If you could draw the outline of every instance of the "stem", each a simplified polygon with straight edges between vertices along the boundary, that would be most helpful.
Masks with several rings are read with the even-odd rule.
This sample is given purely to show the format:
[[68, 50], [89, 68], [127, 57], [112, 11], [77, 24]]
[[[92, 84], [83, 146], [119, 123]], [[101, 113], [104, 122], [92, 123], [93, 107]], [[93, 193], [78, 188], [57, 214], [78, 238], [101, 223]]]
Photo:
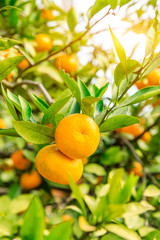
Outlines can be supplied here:
[[38, 87], [41, 92], [42, 92], [48, 103], [50, 106], [53, 102], [53, 100], [46, 89], [45, 88], [41, 83], [32, 81], [30, 80], [24, 80], [20, 82], [8, 82], [7, 80], [3, 80], [2, 83], [6, 86], [12, 89], [13, 89], [19, 86], [26, 85], [34, 86]]
[[77, 38], [76, 39], [72, 41], [64, 47], [57, 51], [50, 54], [46, 57], [43, 59], [42, 59], [34, 64], [32, 64], [19, 73], [19, 74], [15, 79], [15, 81], [22, 76], [23, 73], [29, 69], [30, 69], [49, 59], [53, 56], [56, 55], [61, 52], [65, 50], [72, 45], [83, 38], [93, 27], [107, 16], [110, 12], [111, 7], [104, 16], [98, 20], [92, 25], [91, 26], [90, 28], [86, 29], [86, 31]]

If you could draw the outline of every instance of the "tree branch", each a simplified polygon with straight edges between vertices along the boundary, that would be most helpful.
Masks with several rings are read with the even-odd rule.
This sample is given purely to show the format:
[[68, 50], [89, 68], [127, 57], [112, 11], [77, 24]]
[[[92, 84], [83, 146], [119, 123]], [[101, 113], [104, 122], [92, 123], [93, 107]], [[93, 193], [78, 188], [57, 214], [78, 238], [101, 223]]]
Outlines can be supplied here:
[[44, 84], [38, 83], [40, 82], [36, 82], [29, 80], [24, 80], [20, 82], [8, 82], [7, 80], [3, 80], [2, 83], [9, 88], [13, 89], [19, 86], [26, 85], [34, 86], [38, 87], [41, 92], [42, 92], [48, 103], [50, 106], [53, 102], [53, 99], [51, 97], [48, 92], [43, 85]]
[[19, 73], [19, 74], [15, 79], [15, 81], [22, 76], [23, 73], [29, 69], [34, 67], [45, 61], [49, 59], [53, 56], [58, 54], [58, 53], [62, 52], [75, 43], [83, 38], [93, 27], [107, 16], [110, 13], [111, 7], [104, 16], [98, 20], [92, 25], [90, 26], [92, 27], [87, 28], [85, 32], [79, 36], [79, 37], [72, 41], [68, 44], [59, 50], [50, 54], [46, 57], [43, 59], [42, 59], [34, 64], [33, 64], [29, 66]]

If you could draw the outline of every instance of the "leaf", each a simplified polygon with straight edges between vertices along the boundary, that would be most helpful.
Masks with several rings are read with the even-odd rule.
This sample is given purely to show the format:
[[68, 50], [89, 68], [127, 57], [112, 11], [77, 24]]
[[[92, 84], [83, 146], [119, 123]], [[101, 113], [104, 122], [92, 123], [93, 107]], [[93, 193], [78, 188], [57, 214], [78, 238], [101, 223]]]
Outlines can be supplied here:
[[0, 8], [0, 11], [4, 11], [12, 9], [21, 10], [21, 9], [14, 6], [11, 6], [10, 5]]
[[145, 71], [144, 69], [143, 76], [144, 76], [148, 74], [158, 67], [160, 64], [160, 52], [156, 53], [158, 54], [155, 54], [152, 60], [149, 65], [146, 69]]
[[160, 195], [160, 189], [159, 189], [154, 185], [149, 185], [145, 190], [143, 194], [144, 196], [149, 197], [156, 197]]
[[38, 197], [34, 195], [33, 199], [30, 204], [29, 207], [26, 212], [24, 217], [24, 221], [20, 231], [20, 234], [23, 240], [28, 240], [32, 239], [37, 240], [43, 240], [43, 232], [45, 228], [45, 217], [43, 207]]
[[24, 59], [24, 56], [17, 56], [15, 57], [6, 58], [6, 59], [0, 61], [0, 81], [7, 77], [12, 70]]
[[78, 220], [79, 226], [82, 231], [87, 232], [92, 232], [96, 230], [96, 227], [92, 225], [89, 224], [86, 219], [82, 216], [80, 216]]
[[145, 58], [153, 51], [153, 47], [155, 38], [155, 34], [156, 32], [153, 26], [153, 24], [149, 29], [147, 33], [146, 43], [145, 52]]
[[86, 114], [90, 116], [92, 116], [94, 111], [93, 107], [92, 109], [92, 104], [96, 102], [98, 102], [101, 100], [98, 98], [93, 96], [89, 96], [82, 99], [82, 111]]
[[49, 235], [46, 238], [46, 240], [70, 240], [71, 238], [72, 228], [71, 221], [66, 221], [68, 222], [63, 222], [59, 224], [51, 230]]
[[29, 121], [31, 117], [32, 110], [29, 104], [25, 99], [20, 96], [19, 97], [20, 102], [22, 109], [22, 119], [25, 121]]
[[111, 233], [107, 234], [100, 239], [101, 240], [125, 240], [123, 239], [117, 235], [113, 234], [114, 233]]
[[20, 101], [16, 95], [12, 93], [8, 88], [7, 90], [7, 94], [10, 99], [15, 107], [17, 108], [19, 112], [22, 112], [22, 108], [20, 102]]
[[20, 137], [20, 136], [16, 131], [14, 128], [9, 128], [11, 129], [0, 129], [0, 135], [9, 136], [16, 137]]
[[130, 2], [132, 0], [120, 0], [120, 7], [121, 7], [126, 4]]
[[73, 181], [70, 176], [68, 176], [71, 189], [81, 208], [83, 212], [83, 214], [86, 218], [86, 210], [84, 202], [83, 197], [78, 187]]
[[67, 112], [65, 113], [68, 115], [70, 115], [76, 113], [80, 113], [80, 106], [76, 99], [73, 99], [73, 100], [70, 105]]
[[128, 216], [139, 215], [146, 212], [150, 210], [153, 210], [151, 211], [155, 210], [155, 208], [147, 202], [143, 200], [144, 201], [138, 202], [131, 202], [127, 204], [126, 205], [126, 211], [123, 215], [124, 217]]
[[114, 9], [116, 8], [118, 4], [118, 0], [108, 0], [108, 2], [113, 10]]
[[84, 82], [81, 81], [79, 77], [78, 79], [78, 83], [81, 93], [81, 95], [82, 99], [86, 97], [91, 96], [91, 95], [87, 87]]
[[110, 232], [114, 233], [118, 235], [126, 240], [141, 240], [140, 236], [134, 231], [133, 231], [122, 225], [114, 224], [108, 224], [104, 226], [106, 227], [105, 228]]
[[129, 105], [138, 103], [148, 99], [157, 95], [160, 93], [160, 86], [154, 86], [150, 87], [147, 87], [140, 90], [133, 95], [121, 102], [115, 109]]
[[22, 137], [28, 142], [30, 142], [36, 144], [44, 144], [52, 142], [54, 139], [54, 132], [52, 128], [38, 124], [32, 123], [33, 122], [19, 121], [14, 121], [13, 124], [18, 134]]
[[33, 98], [36, 104], [43, 113], [47, 112], [46, 111], [49, 107], [49, 105], [44, 101], [38, 97], [34, 94], [33, 93]]
[[78, 85], [74, 79], [69, 76], [69, 74], [65, 73], [65, 71], [60, 68], [59, 67], [59, 71], [63, 79], [67, 86], [71, 91], [75, 97], [79, 104], [81, 104], [81, 93]]
[[87, 14], [88, 19], [90, 19], [97, 13], [102, 9], [108, 5], [109, 5], [108, 1], [106, 0], [96, 0], [96, 1], [93, 6], [92, 6], [88, 9]]
[[2, 92], [6, 103], [11, 114], [15, 120], [19, 120], [19, 119], [14, 106], [13, 106], [12, 102], [7, 95], [4, 89], [2, 84], [1, 83]]
[[100, 125], [100, 132], [111, 132], [115, 130], [116, 129], [132, 125], [132, 124], [139, 123], [139, 122], [138, 118], [132, 116], [120, 114], [120, 115], [115, 116], [105, 120], [105, 122]]
[[74, 32], [75, 26], [77, 25], [78, 21], [78, 16], [77, 11], [75, 7], [72, 7], [67, 14], [67, 21], [69, 28], [71, 32]]
[[1, 36], [0, 41], [0, 51], [3, 50], [8, 49], [14, 46], [15, 45], [21, 44], [21, 42], [16, 40], [7, 38], [2, 38]]
[[97, 91], [95, 96], [101, 98], [105, 93], [108, 88], [109, 83], [106, 84]]
[[101, 165], [94, 163], [89, 163], [91, 164], [87, 164], [84, 168], [85, 171], [89, 173], [92, 173], [98, 176], [105, 176], [106, 175], [106, 171], [105, 170]]
[[126, 71], [126, 54], [124, 49], [120, 42], [115, 36], [112, 31], [110, 27], [109, 27], [112, 38], [114, 45], [115, 48], [120, 61], [125, 71]]
[[20, 195], [11, 201], [11, 203], [9, 207], [9, 210], [10, 214], [15, 214], [20, 213], [27, 210], [28, 207], [32, 198], [33, 198], [33, 195], [29, 194], [22, 194]]
[[55, 114], [61, 109], [62, 109], [62, 108], [68, 101], [71, 97], [73, 95], [70, 95], [65, 98], [58, 101], [54, 103], [46, 110], [42, 120], [43, 125], [44, 124], [46, 124], [51, 121]]

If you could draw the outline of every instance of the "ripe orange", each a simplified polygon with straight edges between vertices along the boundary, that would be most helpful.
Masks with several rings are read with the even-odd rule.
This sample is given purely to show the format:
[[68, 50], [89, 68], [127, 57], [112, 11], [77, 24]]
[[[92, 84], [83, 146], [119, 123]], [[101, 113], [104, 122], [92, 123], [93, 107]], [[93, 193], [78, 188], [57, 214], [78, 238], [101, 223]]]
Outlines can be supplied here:
[[143, 168], [141, 164], [142, 163], [137, 162], [133, 162], [133, 167], [129, 172], [129, 173], [133, 172], [135, 176], [136, 175], [140, 177], [144, 176], [143, 175]]
[[134, 124], [132, 125], [118, 129], [116, 129], [116, 132], [121, 133], [126, 133], [130, 134], [134, 137], [136, 137], [142, 133], [143, 132], [143, 128], [139, 125], [141, 124]]
[[37, 52], [42, 52], [51, 50], [53, 46], [53, 43], [51, 37], [45, 34], [37, 34], [36, 37], [36, 41], [35, 39], [36, 44], [37, 44], [35, 48]]
[[146, 79], [142, 79], [144, 80], [137, 81], [135, 84], [139, 90], [148, 86], [149, 86], [149, 81]]
[[62, 152], [69, 157], [74, 159], [75, 158], [86, 158], [91, 155], [95, 152], [99, 144], [100, 138], [100, 133], [98, 125], [95, 123], [93, 119], [86, 115], [82, 114], [72, 114], [62, 119], [59, 123], [56, 129], [55, 134], [55, 139], [57, 146], [60, 150]]
[[10, 73], [9, 74], [6, 78], [9, 82], [12, 82], [13, 78], [13, 73], [12, 72]]
[[151, 138], [151, 134], [149, 132], [145, 132], [141, 138], [143, 141], [148, 142], [149, 142]]
[[29, 63], [27, 59], [23, 59], [18, 65], [19, 68], [23, 70], [24, 69], [28, 67], [29, 65]]
[[41, 16], [42, 16], [43, 19], [47, 19], [51, 21], [54, 20], [55, 17], [53, 13], [53, 10], [49, 9], [51, 10], [47, 10], [43, 9], [42, 12]]
[[81, 159], [84, 165], [86, 165], [88, 163], [88, 159], [87, 158], [83, 158]]
[[74, 73], [77, 69], [78, 65], [78, 61], [76, 57], [73, 55], [69, 55], [65, 54], [60, 56], [56, 59], [56, 63], [55, 64], [57, 69], [59, 69], [59, 65], [62, 69], [64, 69], [66, 73]]
[[154, 70], [146, 76], [149, 82], [149, 84], [150, 86], [155, 85], [160, 85], [160, 70], [158, 69], [156, 69]]
[[64, 214], [63, 213], [62, 218], [64, 222], [70, 221], [73, 221], [73, 219], [70, 215], [66, 214]]
[[14, 152], [11, 156], [11, 158], [15, 167], [16, 168], [20, 170], [24, 170], [28, 169], [31, 165], [31, 163], [28, 159], [24, 158], [22, 150], [18, 150]]
[[26, 172], [21, 175], [20, 180], [20, 184], [23, 189], [30, 190], [36, 188], [41, 184], [42, 180], [40, 176], [37, 172], [36, 170], [32, 170], [30, 173]]
[[83, 164], [81, 160], [82, 159], [71, 159], [59, 151], [56, 145], [55, 144], [53, 145], [49, 145], [41, 149], [38, 153], [36, 157], [36, 167], [38, 171], [42, 176], [51, 181], [56, 183], [68, 185], [69, 184], [68, 175], [72, 178], [74, 182], [78, 181], [78, 179], [82, 176], [83, 170]]
[[3, 119], [0, 119], [0, 129], [2, 129], [6, 128], [6, 125]]

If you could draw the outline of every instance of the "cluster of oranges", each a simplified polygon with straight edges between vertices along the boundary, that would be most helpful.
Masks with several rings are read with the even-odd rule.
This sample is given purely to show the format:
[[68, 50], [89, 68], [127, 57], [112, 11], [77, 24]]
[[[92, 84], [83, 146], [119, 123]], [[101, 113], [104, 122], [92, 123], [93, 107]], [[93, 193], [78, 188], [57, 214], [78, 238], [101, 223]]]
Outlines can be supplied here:
[[[35, 188], [39, 186], [41, 184], [42, 180], [40, 176], [36, 170], [34, 169], [33, 168], [30, 172], [26, 172], [22, 173], [21, 177], [20, 178], [20, 184], [22, 188], [26, 190], [30, 190]], [[17, 150], [11, 155], [11, 159], [15, 168], [22, 171], [25, 171], [31, 167], [31, 161], [30, 161], [23, 156], [23, 154], [22, 150]]]
[[[139, 136], [139, 135], [143, 133], [144, 129], [140, 124], [134, 124], [132, 125], [118, 129], [115, 131], [118, 133], [126, 133], [131, 135], [135, 138]], [[142, 136], [141, 139], [146, 142], [149, 142], [151, 137], [151, 136], [149, 132], [145, 132]]]
[[140, 89], [150, 86], [153, 86], [160, 85], [160, 69], [158, 68], [154, 70], [146, 76], [147, 77], [141, 80], [142, 81], [137, 81], [135, 84], [139, 90]]
[[82, 158], [84, 162], [84, 160], [95, 152], [99, 144], [100, 139], [100, 135], [99, 128], [92, 118], [86, 115], [82, 114], [73, 114], [68, 116], [61, 120], [56, 129], [55, 134], [55, 140], [56, 144], [46, 146], [39, 151], [36, 157], [36, 167], [38, 171], [42, 176], [51, 181], [56, 183], [68, 185], [69, 183], [69, 175], [73, 179], [74, 183], [78, 181], [82, 175], [83, 171], [83, 165]]

